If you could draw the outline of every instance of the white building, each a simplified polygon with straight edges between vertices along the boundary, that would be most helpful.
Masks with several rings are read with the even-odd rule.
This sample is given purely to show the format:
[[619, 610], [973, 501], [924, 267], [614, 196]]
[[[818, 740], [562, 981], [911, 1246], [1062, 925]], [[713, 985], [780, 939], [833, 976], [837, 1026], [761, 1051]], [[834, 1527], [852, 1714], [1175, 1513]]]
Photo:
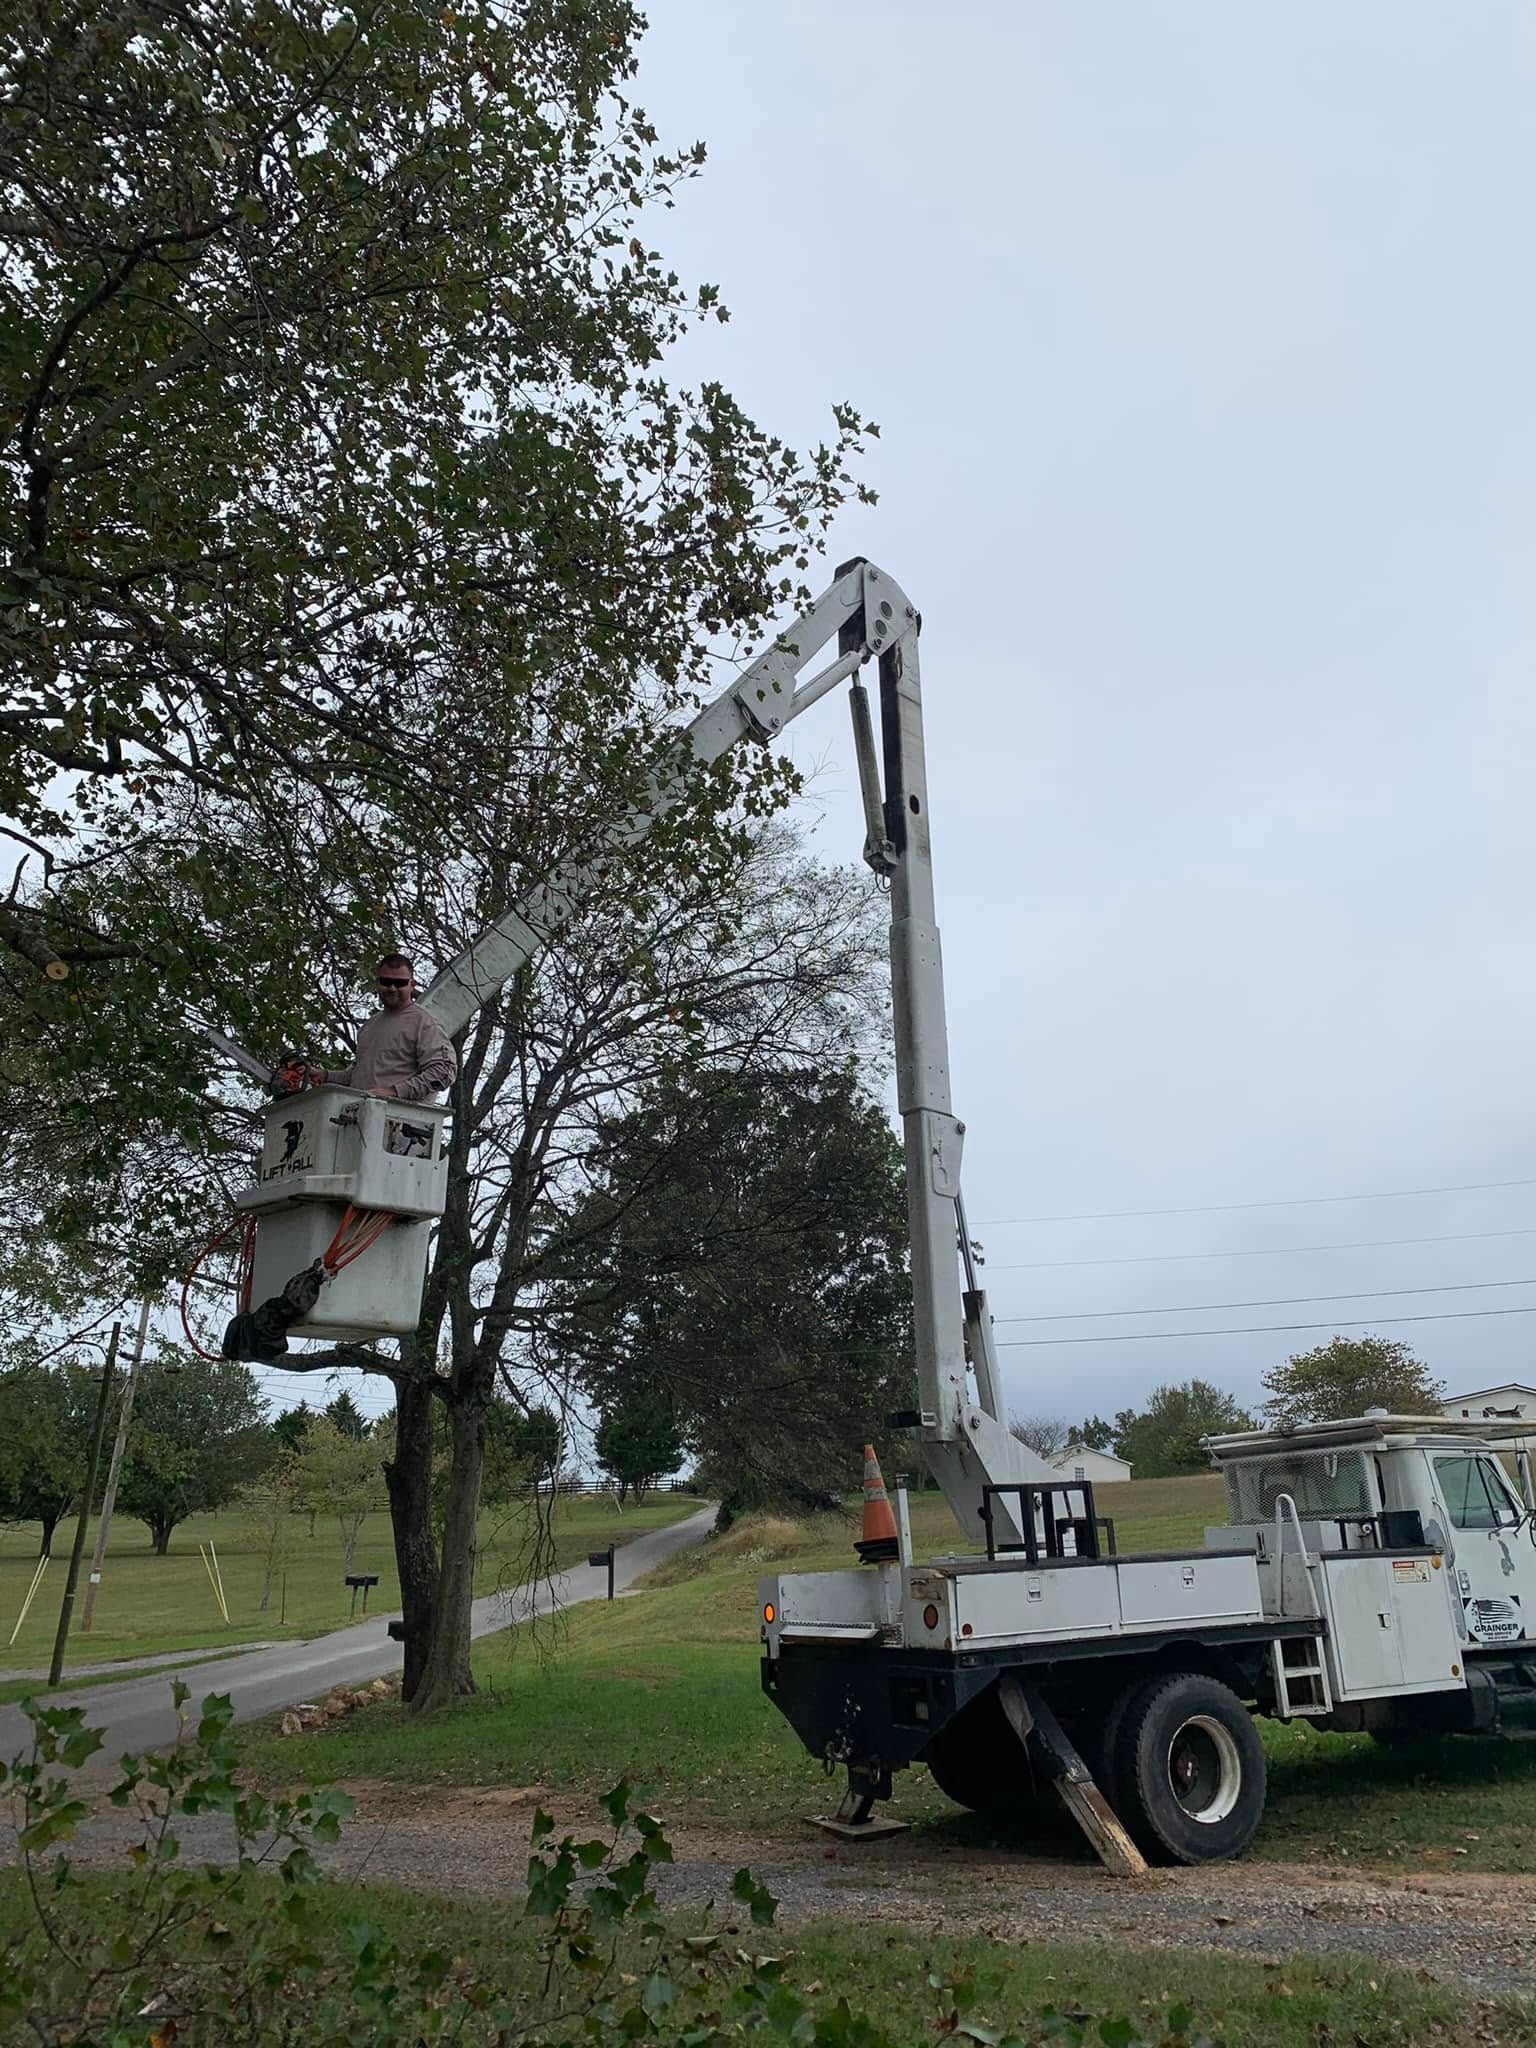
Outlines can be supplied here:
[[1070, 1444], [1060, 1454], [1048, 1461], [1054, 1469], [1069, 1479], [1090, 1482], [1097, 1485], [1130, 1480], [1133, 1468], [1129, 1462], [1108, 1452], [1089, 1448], [1080, 1444]]
[[1506, 1422], [1531, 1420], [1536, 1430], [1536, 1386], [1515, 1383], [1448, 1396], [1440, 1410], [1447, 1418]]

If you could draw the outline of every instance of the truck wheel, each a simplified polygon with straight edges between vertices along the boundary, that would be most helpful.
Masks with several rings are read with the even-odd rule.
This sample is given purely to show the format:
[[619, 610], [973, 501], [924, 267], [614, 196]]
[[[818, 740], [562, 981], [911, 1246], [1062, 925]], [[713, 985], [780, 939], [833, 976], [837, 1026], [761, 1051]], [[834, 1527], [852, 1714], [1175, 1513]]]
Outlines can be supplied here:
[[1221, 1682], [1196, 1673], [1173, 1673], [1147, 1683], [1127, 1708], [1121, 1726], [1114, 1768], [1115, 1791], [1105, 1790], [1143, 1852], [1156, 1861], [1192, 1864], [1238, 1856], [1251, 1840], [1262, 1816], [1265, 1797], [1265, 1760], [1253, 1719], [1235, 1693]]
[[1102, 1714], [1090, 1720], [1078, 1719], [1068, 1725], [1067, 1731], [1092, 1774], [1096, 1786], [1118, 1815], [1120, 1805], [1119, 1758], [1121, 1746], [1121, 1734], [1128, 1712], [1147, 1684], [1145, 1677], [1138, 1677], [1112, 1696]]
[[1028, 1757], [1006, 1719], [994, 1688], [953, 1718], [928, 1744], [922, 1758], [942, 1792], [957, 1804], [997, 1823], [1016, 1827], [1038, 1812], [1038, 1795]]

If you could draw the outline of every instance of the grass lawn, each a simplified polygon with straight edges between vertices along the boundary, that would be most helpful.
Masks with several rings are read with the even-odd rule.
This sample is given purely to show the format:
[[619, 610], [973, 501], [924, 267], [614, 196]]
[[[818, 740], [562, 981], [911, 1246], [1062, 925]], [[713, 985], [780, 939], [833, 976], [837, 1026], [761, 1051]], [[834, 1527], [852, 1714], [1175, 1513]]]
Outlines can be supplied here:
[[[760, 1692], [755, 1579], [764, 1569], [819, 1569], [848, 1562], [851, 1523], [828, 1515], [804, 1524], [761, 1518], [665, 1563], [637, 1598], [573, 1610], [540, 1656], [525, 1630], [482, 1639], [473, 1667], [483, 1695], [419, 1724], [385, 1703], [295, 1743], [256, 1729], [243, 1737], [249, 1765], [263, 1775], [513, 1785], [599, 1791], [626, 1771], [662, 1811], [678, 1817], [798, 1830], [801, 1815], [835, 1804], [836, 1790]], [[1447, 1742], [1432, 1750], [1387, 1753], [1365, 1738], [1262, 1723], [1272, 1773], [1269, 1811], [1251, 1854], [1261, 1858], [1524, 1872], [1536, 1867], [1536, 1745]], [[1115, 1490], [1121, 1548], [1158, 1547], [1194, 1539], [1220, 1509], [1204, 1479], [1131, 1483]], [[988, 1840], [988, 1824], [951, 1806], [921, 1768], [899, 1775], [894, 1811], [950, 1841]], [[920, 1554], [957, 1546], [943, 1503], [929, 1496], [913, 1501], [914, 1543]], [[1076, 1852], [1070, 1831], [1050, 1839], [1051, 1853]]]
[[[286, 1599], [276, 1583], [267, 1610], [259, 1607], [265, 1568], [264, 1546], [247, 1517], [234, 1507], [219, 1514], [193, 1517], [175, 1529], [167, 1557], [156, 1557], [143, 1524], [116, 1517], [90, 1635], [78, 1633], [90, 1534], [69, 1649], [69, 1663], [80, 1665], [183, 1649], [222, 1649], [250, 1642], [313, 1636], [347, 1624], [352, 1596], [345, 1586], [342, 1541], [336, 1520], [318, 1516], [311, 1536], [307, 1517], [294, 1517], [286, 1566]], [[71, 1520], [56, 1532], [53, 1561], [15, 1644], [5, 1645], [35, 1567], [38, 1537], [35, 1524], [0, 1528], [0, 1682], [8, 1671], [48, 1666], [75, 1526]], [[553, 1505], [553, 1534], [558, 1565], [566, 1567], [613, 1539], [622, 1542], [686, 1516], [699, 1506], [690, 1495], [665, 1492], [619, 1512], [608, 1496], [560, 1497]], [[486, 1510], [480, 1521], [477, 1591], [485, 1594], [527, 1577], [531, 1524], [529, 1503]], [[392, 1612], [399, 1600], [388, 1514], [379, 1512], [365, 1519], [351, 1570], [380, 1575], [369, 1595], [370, 1612]], [[225, 1627], [197, 1545], [211, 1539], [217, 1550], [231, 1618]]]
[[[1311, 2048], [1348, 2041], [1442, 2048], [1534, 2048], [1536, 2016], [1520, 2001], [1479, 1999], [1364, 1960], [1291, 1958], [1281, 1965], [1226, 1955], [1102, 1946], [1017, 1945], [925, 1933], [897, 1924], [830, 1921], [777, 1929], [740, 1927], [753, 1952], [778, 1958], [782, 1982], [831, 2023], [830, 2039], [861, 2039], [839, 2027], [835, 2008], [842, 1997], [902, 2044], [941, 2040], [940, 1999], [929, 1981], [974, 1977], [982, 1991], [962, 2038], [996, 2038], [969, 2026], [1013, 2031], [1029, 2044], [1041, 2039], [1040, 2015], [1045, 2008], [1081, 2013], [1088, 2041], [1103, 2039], [1092, 2020], [1123, 2018], [1155, 2040], [1171, 2003], [1192, 2007], [1195, 2034], [1215, 2034], [1243, 2048]], [[355, 1955], [346, 1931], [365, 1921], [376, 1943], [394, 1942], [416, 1954], [438, 1949], [449, 1961], [446, 2009], [437, 2016], [451, 2039], [467, 2020], [466, 2039], [486, 2038], [454, 1992], [474, 1981], [509, 2000], [526, 2026], [541, 2008], [532, 1929], [505, 1901], [444, 1900], [333, 1881], [323, 1888], [316, 1948], [337, 1963], [325, 1975], [339, 1988], [351, 1979]], [[121, 1879], [88, 1874], [68, 1893], [66, 1908], [107, 1933]], [[241, 1928], [273, 1913], [281, 1887], [265, 1878], [219, 1915], [239, 1946]], [[671, 2039], [720, 2000], [715, 1990], [700, 1990], [665, 2014], [661, 2038]], [[19, 1878], [0, 1872], [0, 1940], [29, 1918]], [[628, 1936], [615, 1958], [631, 1986], [652, 1967], [657, 1951]], [[690, 1960], [680, 1943], [701, 1921], [673, 1921], [663, 1936], [674, 1976], [684, 1978]], [[182, 2019], [179, 2038], [190, 2048], [206, 2037], [194, 2019]], [[189, 1936], [181, 1949], [192, 1971], [206, 1956]], [[194, 1994], [190, 1974], [166, 1972], [188, 2001]]]

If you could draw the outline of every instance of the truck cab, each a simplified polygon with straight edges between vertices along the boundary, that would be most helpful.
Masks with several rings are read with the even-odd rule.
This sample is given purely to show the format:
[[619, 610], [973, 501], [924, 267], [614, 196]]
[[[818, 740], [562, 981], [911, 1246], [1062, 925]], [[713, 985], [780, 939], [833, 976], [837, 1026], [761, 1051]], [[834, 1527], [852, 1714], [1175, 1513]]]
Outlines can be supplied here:
[[[1219, 1437], [1207, 1445], [1228, 1486], [1229, 1526], [1207, 1535], [1217, 1545], [1253, 1543], [1275, 1581], [1275, 1598], [1296, 1597], [1297, 1566], [1282, 1562], [1287, 1549], [1317, 1558], [1314, 1574], [1332, 1558], [1395, 1558], [1393, 1570], [1401, 1587], [1417, 1583], [1419, 1553], [1427, 1557], [1430, 1582], [1442, 1589], [1463, 1690], [1480, 1696], [1486, 1677], [1510, 1657], [1536, 1656], [1536, 1531], [1528, 1454], [1519, 1430], [1373, 1411], [1360, 1418]], [[1396, 1608], [1388, 1601], [1378, 1612], [1379, 1643], [1375, 1653], [1389, 1676], [1401, 1645], [1409, 1668], [1425, 1640], [1379, 1619]], [[1335, 1628], [1340, 1660], [1366, 1631]], [[1472, 1725], [1490, 1726], [1486, 1701]], [[1399, 1714], [1396, 1722], [1412, 1725], [1412, 1714]]]

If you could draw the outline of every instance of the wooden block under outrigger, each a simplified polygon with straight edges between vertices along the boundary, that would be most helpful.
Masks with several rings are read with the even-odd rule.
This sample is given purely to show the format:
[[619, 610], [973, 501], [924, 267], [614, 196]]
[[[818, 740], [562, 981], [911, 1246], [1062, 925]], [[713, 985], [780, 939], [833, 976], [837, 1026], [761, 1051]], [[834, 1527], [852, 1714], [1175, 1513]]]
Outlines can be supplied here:
[[1007, 1675], [999, 1683], [999, 1698], [1006, 1717], [1023, 1745], [1036, 1756], [1055, 1785], [1058, 1795], [1110, 1873], [1124, 1878], [1148, 1875], [1147, 1863], [1093, 1779], [1091, 1771], [1038, 1691]]

